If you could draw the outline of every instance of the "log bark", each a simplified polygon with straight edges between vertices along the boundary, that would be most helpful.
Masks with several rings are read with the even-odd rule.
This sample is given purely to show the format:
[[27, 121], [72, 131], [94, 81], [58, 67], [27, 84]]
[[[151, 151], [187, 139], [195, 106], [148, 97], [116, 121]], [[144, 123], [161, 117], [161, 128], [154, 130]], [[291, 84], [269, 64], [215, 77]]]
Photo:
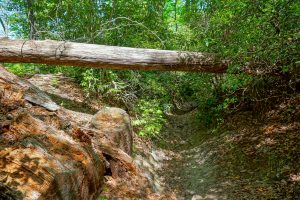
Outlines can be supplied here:
[[104, 68], [124, 70], [149, 70], [172, 71], [187, 71], [200, 72], [223, 73], [227, 70], [227, 62], [218, 58], [214, 54], [191, 52], [185, 52], [165, 50], [146, 49], [111, 46], [77, 43], [62, 41], [45, 40], [41, 41], [31, 40], [18, 40], [0, 39], [0, 62], [17, 63], [33, 63], [57, 65], [77, 66], [97, 68]]
[[[44, 108], [47, 103], [49, 106], [49, 96], [44, 103], [45, 98], [44, 94], [25, 80], [22, 80], [7, 71], [0, 64], [0, 184], [0, 199], [22, 199], [26, 200], [55, 199], [60, 199], [71, 200], [76, 199], [89, 200], [98, 199], [103, 183], [105, 171], [105, 162], [104, 157], [100, 149], [96, 149], [89, 143], [92, 139], [97, 144], [97, 140], [93, 138], [86, 139], [81, 135], [76, 134], [80, 128], [80, 123], [71, 121], [69, 116], [60, 108], [55, 113]], [[34, 104], [28, 103], [26, 97], [30, 97], [35, 100]], [[53, 101], [52, 105], [56, 105]]]

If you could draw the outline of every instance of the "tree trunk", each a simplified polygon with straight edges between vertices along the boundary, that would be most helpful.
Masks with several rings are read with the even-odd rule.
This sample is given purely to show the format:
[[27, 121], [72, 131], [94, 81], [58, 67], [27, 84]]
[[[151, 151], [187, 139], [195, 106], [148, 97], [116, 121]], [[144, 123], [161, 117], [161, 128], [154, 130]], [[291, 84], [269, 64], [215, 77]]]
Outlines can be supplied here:
[[178, 28], [177, 19], [177, 8], [178, 0], [175, 0], [174, 10], [175, 12], [174, 21], [175, 19], [175, 30], [177, 33]]
[[36, 39], [36, 33], [35, 24], [35, 20], [33, 6], [33, 0], [27, 0], [28, 15], [28, 19], [30, 28], [29, 38], [32, 39]]
[[227, 61], [221, 60], [212, 54], [191, 52], [184, 52], [164, 50], [146, 49], [99, 45], [48, 40], [41, 41], [25, 40], [16, 40], [0, 39], [0, 62], [17, 63], [34, 63], [60, 65], [79, 66], [97, 68], [104, 68], [124, 70], [149, 70], [172, 71], [189, 71], [200, 72], [223, 73], [227, 70]]
[[5, 24], [4, 23], [2, 19], [0, 17], [0, 23], [3, 29], [3, 32], [6, 37], [8, 35]]

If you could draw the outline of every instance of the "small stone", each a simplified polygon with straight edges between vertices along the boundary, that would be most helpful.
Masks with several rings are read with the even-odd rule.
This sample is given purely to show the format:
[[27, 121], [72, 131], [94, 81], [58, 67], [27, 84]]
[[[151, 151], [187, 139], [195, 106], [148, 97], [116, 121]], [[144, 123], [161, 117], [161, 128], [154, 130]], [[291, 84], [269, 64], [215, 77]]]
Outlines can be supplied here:
[[192, 196], [191, 200], [203, 200], [204, 198], [202, 196], [198, 195], [193, 195], [195, 196]]
[[9, 114], [8, 113], [6, 117], [8, 120], [12, 120], [14, 118], [13, 115]]

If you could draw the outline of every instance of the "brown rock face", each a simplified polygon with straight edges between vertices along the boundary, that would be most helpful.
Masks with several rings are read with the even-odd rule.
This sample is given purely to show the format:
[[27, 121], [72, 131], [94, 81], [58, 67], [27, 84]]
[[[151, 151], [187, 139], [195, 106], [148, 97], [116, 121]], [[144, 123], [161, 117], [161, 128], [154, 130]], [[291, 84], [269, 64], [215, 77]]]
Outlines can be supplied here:
[[119, 108], [109, 107], [111, 108], [104, 108], [99, 111], [93, 117], [91, 122], [94, 127], [100, 130], [112, 141], [116, 144], [116, 146], [125, 152], [129, 155], [133, 154], [132, 153], [132, 145], [133, 139], [132, 132], [132, 128], [129, 115], [123, 110]]
[[[28, 93], [27, 91], [32, 88], [27, 84], [0, 67], [0, 199], [26, 199], [30, 200], [39, 199], [64, 199], [68, 200], [81, 199], [96, 199], [101, 191], [101, 188], [105, 171], [104, 164], [104, 159], [100, 151], [96, 151], [90, 144], [89, 136], [85, 135], [87, 139], [83, 140], [73, 133], [79, 130], [74, 124], [65, 122], [65, 117], [58, 111], [54, 112], [50, 110], [55, 107], [60, 108], [44, 96], [41, 97], [42, 92], [35, 88]], [[26, 95], [30, 99], [34, 99], [37, 104], [41, 102], [41, 106], [37, 106], [30, 104], [30, 100], [25, 100]], [[46, 105], [43, 99], [48, 101]]]

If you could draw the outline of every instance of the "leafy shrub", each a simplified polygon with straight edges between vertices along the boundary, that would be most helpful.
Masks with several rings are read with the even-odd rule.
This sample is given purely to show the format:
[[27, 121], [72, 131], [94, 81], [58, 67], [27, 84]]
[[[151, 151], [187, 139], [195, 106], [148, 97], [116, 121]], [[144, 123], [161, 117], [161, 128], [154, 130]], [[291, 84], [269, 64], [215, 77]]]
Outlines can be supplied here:
[[38, 72], [34, 70], [36, 69], [34, 65], [30, 64], [6, 64], [7, 69], [18, 76], [22, 77], [25, 76], [29, 76], [33, 75]]
[[92, 69], [88, 69], [82, 73], [81, 85], [85, 90], [87, 92], [91, 92], [95, 93], [104, 94], [109, 91], [110, 88], [113, 80], [117, 79], [117, 75], [111, 71], [110, 70]]
[[165, 122], [164, 114], [160, 105], [156, 100], [148, 100], [150, 101], [144, 100], [140, 100], [137, 106], [136, 111], [136, 112], [140, 113], [140, 115], [137, 119], [133, 121], [133, 125], [139, 130], [138, 134], [141, 136], [147, 137], [153, 137], [157, 136], [160, 132]]

